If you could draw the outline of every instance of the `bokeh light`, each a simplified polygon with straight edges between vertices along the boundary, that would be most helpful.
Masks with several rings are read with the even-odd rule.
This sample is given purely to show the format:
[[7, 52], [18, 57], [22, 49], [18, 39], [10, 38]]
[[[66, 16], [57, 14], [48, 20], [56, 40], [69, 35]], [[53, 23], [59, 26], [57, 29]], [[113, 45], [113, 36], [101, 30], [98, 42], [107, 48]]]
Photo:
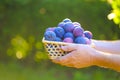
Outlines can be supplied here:
[[112, 13], [108, 14], [107, 18], [110, 20], [113, 20], [111, 19], [115, 18], [116, 14], [115, 16], [115, 13]]
[[11, 54], [11, 49], [12, 51], [13, 49], [12, 53], [13, 52], [12, 54], [16, 56], [16, 58], [21, 59], [21, 58], [25, 58], [29, 53], [30, 49], [30, 45], [29, 44], [25, 39], [18, 35], [11, 40], [11, 45], [12, 45], [10, 49], [8, 50], [8, 54]]

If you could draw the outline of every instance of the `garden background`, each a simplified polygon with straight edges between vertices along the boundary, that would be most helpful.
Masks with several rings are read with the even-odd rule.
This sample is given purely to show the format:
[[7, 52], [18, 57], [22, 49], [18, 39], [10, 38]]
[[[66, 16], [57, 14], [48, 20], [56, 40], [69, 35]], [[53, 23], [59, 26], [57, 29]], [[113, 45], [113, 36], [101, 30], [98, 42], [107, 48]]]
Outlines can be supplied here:
[[[93, 33], [93, 37], [94, 39], [103, 40], [103, 39], [108, 40], [115, 40], [120, 39], [120, 1], [118, 0], [0, 0], [0, 80], [120, 80], [120, 73], [110, 69], [101, 68], [96, 66], [85, 68], [79, 69], [71, 68], [59, 65], [52, 63], [50, 59], [48, 59], [47, 54], [47, 53], [44, 49], [42, 41], [43, 36], [45, 29], [49, 27], [53, 27], [57, 26], [59, 22], [66, 18], [70, 18], [72, 21], [76, 21], [80, 23], [85, 30], [89, 30]], [[111, 20], [108, 19], [113, 19]]]

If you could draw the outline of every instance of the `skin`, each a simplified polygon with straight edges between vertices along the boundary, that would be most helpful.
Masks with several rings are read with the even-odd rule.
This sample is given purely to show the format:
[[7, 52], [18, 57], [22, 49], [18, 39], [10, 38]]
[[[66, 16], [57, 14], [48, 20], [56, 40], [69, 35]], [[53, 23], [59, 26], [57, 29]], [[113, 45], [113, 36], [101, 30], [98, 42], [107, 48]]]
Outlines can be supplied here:
[[63, 46], [61, 48], [62, 50], [70, 52], [68, 54], [62, 57], [55, 59], [51, 60], [55, 63], [63, 65], [69, 67], [79, 68], [83, 68], [91, 66], [96, 66], [112, 69], [120, 72], [120, 41], [104, 41], [92, 40], [92, 43], [94, 43], [94, 46], [81, 44], [75, 44]]
[[92, 41], [95, 45], [95, 47], [94, 48], [100, 51], [101, 51], [113, 54], [120, 54], [120, 40], [112, 41], [105, 41], [101, 40], [103, 41], [99, 40], [92, 40]]

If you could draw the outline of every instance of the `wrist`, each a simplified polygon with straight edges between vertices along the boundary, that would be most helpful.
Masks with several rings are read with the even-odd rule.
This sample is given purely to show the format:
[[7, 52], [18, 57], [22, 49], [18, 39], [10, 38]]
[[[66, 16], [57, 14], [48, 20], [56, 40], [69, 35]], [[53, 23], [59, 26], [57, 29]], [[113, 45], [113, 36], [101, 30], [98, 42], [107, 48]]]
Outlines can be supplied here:
[[101, 57], [102, 55], [99, 53], [100, 52], [95, 49], [93, 49], [92, 54], [91, 52], [92, 58], [91, 57], [93, 65], [97, 66], [102, 62]]
[[106, 68], [108, 61], [106, 59], [108, 54], [109, 56], [109, 53], [104, 54], [106, 53], [103, 52], [96, 50], [95, 49], [94, 56], [94, 65], [97, 66]]

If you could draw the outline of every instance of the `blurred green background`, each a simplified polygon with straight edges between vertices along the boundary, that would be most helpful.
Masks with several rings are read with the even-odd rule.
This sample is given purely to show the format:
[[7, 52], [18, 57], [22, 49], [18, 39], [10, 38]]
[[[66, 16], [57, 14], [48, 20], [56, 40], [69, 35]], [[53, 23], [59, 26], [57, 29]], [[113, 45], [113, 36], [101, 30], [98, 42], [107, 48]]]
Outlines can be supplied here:
[[115, 40], [120, 39], [120, 1], [118, 0], [0, 0], [0, 80], [120, 80], [120, 73], [117, 72], [109, 69], [106, 69], [98, 67], [91, 67], [79, 69], [72, 68], [66, 67], [52, 63], [48, 58], [43, 46], [42, 39], [44, 32], [46, 28], [51, 27], [57, 26], [57, 24], [61, 21], [66, 18], [70, 18], [72, 21], [76, 21], [81, 23], [82, 27], [86, 30], [90, 30], [93, 34], [93, 38], [96, 39], [103, 40], [101, 39], [110, 40]]

